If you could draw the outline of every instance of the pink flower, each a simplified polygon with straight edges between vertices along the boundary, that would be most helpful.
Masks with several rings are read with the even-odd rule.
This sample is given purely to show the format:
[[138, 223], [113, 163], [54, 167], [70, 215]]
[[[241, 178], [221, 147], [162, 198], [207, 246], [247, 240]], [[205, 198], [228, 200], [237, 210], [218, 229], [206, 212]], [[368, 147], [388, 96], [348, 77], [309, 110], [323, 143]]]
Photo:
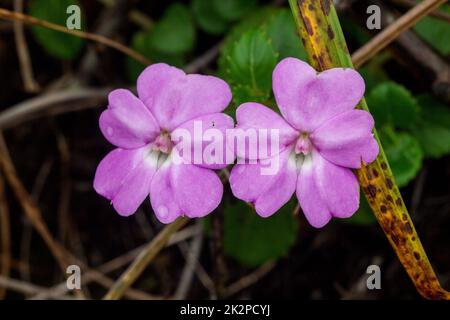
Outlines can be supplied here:
[[219, 169], [225, 167], [227, 163], [209, 165], [204, 163], [196, 164], [175, 163], [172, 158], [177, 147], [172, 133], [179, 127], [189, 131], [193, 130], [193, 121], [200, 121], [203, 127], [223, 130], [234, 127], [233, 118], [221, 113], [231, 101], [231, 92], [229, 86], [222, 80], [216, 77], [193, 74], [187, 76], [182, 70], [163, 64], [154, 64], [145, 69], [138, 79], [137, 84], [138, 98], [126, 89], [118, 89], [111, 92], [108, 97], [109, 103], [108, 108], [100, 116], [100, 129], [107, 140], [117, 147], [106, 156], [100, 163], [95, 174], [94, 187], [97, 192], [110, 200], [118, 213], [124, 216], [132, 215], [149, 194], [152, 207], [158, 219], [164, 223], [170, 223], [180, 216], [199, 217], [207, 215], [217, 207], [221, 200], [223, 192], [223, 186], [218, 176], [212, 169]]
[[280, 147], [277, 154], [270, 156], [279, 158], [279, 170], [273, 175], [261, 175], [262, 158], [255, 164], [236, 164], [231, 173], [230, 182], [233, 193], [237, 198], [253, 203], [258, 214], [264, 218], [273, 214], [287, 202], [295, 192], [307, 220], [315, 227], [322, 227], [333, 217], [345, 218], [350, 216], [359, 208], [359, 186], [356, 178], [350, 168], [361, 168], [361, 162], [368, 163], [374, 161], [379, 151], [377, 143], [371, 131], [374, 125], [374, 120], [368, 112], [354, 109], [362, 97], [365, 89], [363, 78], [354, 70], [338, 68], [331, 69], [318, 74], [306, 63], [294, 58], [286, 58], [277, 65], [273, 73], [273, 91], [282, 116], [259, 103], [243, 103], [236, 112], [237, 128], [279, 129], [280, 137]]

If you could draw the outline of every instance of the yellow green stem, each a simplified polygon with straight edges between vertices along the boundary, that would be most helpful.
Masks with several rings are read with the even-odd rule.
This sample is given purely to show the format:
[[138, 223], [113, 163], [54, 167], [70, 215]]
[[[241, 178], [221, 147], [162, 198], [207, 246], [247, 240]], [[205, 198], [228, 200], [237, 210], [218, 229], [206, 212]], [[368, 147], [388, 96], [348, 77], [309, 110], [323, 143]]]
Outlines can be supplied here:
[[[433, 299], [450, 299], [450, 293], [442, 288], [428, 259], [403, 200], [378, 137], [376, 130], [374, 128], [374, 134], [380, 146], [380, 154], [374, 162], [356, 171], [357, 176], [362, 189], [378, 221], [398, 256], [401, 262], [420, 294], [426, 298]], [[316, 70], [320, 71], [335, 67], [343, 67], [354, 68], [335, 9], [331, 0], [289, 0], [291, 8], [297, 27], [311, 64]], [[364, 97], [358, 104], [358, 108], [369, 111]]]

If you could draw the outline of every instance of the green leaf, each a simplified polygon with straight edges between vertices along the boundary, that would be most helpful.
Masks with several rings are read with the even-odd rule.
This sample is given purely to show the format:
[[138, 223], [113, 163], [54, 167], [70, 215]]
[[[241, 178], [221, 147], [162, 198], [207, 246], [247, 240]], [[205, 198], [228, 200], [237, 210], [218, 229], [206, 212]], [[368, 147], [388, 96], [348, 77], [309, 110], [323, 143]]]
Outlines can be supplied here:
[[[38, 43], [43, 46], [48, 53], [60, 59], [71, 60], [77, 57], [85, 42], [85, 40], [81, 38], [60, 32], [37, 26], [33, 26], [32, 31]], [[49, 0], [45, 1], [39, 0], [34, 0], [30, 3], [29, 10], [29, 14], [34, 17], [54, 23], [59, 25], [66, 26], [66, 21], [71, 16], [65, 12], [70, 5], [79, 5], [78, 0]], [[82, 29], [83, 27], [83, 19], [82, 21]]]
[[372, 211], [369, 204], [366, 199], [365, 195], [361, 192], [360, 195], [360, 205], [358, 211], [351, 217], [347, 219], [345, 219], [339, 220], [345, 223], [347, 223], [364, 226], [372, 225], [377, 223], [375, 216]]
[[215, 10], [225, 21], [232, 21], [236, 20], [240, 18], [250, 10], [254, 7], [258, 0], [225, 0], [227, 1], [221, 0], [208, 0], [212, 2]]
[[425, 95], [418, 97], [419, 104], [421, 107], [421, 111], [418, 124], [415, 130], [412, 131], [417, 140], [419, 141], [427, 157], [437, 158], [450, 153], [450, 109], [445, 105], [436, 100], [432, 96]]
[[226, 19], [221, 16], [214, 5], [213, 1], [209, 0], [193, 0], [191, 5], [194, 17], [200, 28], [206, 32], [212, 34], [216, 35], [224, 33], [229, 27], [229, 23]]
[[[180, 67], [184, 64], [186, 55], [192, 50], [195, 44], [196, 38], [195, 28], [188, 9], [184, 5], [176, 3], [170, 6], [164, 14], [161, 20], [148, 30], [143, 31], [139, 31], [132, 36], [131, 47], [135, 50], [148, 58], [153, 62], [163, 62]], [[127, 74], [130, 81], [135, 81], [138, 76], [146, 66], [139, 62], [127, 56], [126, 64]]]
[[271, 82], [272, 72], [277, 60], [277, 56], [266, 34], [260, 30], [249, 30], [234, 44], [230, 51], [229, 55], [225, 57], [226, 63], [224, 66], [224, 76], [231, 86], [234, 94], [234, 103], [239, 104], [246, 101], [265, 101], [270, 97], [271, 91]]
[[196, 36], [194, 24], [189, 12], [188, 8], [181, 4], [177, 3], [170, 6], [165, 12], [162, 18], [149, 32], [148, 39], [150, 47], [154, 50], [161, 53], [171, 55], [183, 54], [190, 51], [194, 48]]
[[252, 29], [262, 28], [267, 21], [275, 14], [281, 9], [270, 7], [264, 7], [251, 13], [243, 20], [239, 23], [232, 27], [232, 28], [227, 34], [224, 40], [224, 43], [221, 49], [221, 54], [219, 58], [219, 74], [222, 70], [227, 64], [226, 56], [228, 57], [234, 46], [237, 41], [241, 38], [243, 34]]
[[397, 128], [408, 129], [413, 128], [418, 118], [419, 107], [417, 102], [410, 92], [404, 87], [394, 82], [389, 81], [380, 84], [371, 91], [367, 97], [369, 108], [375, 119], [376, 126], [379, 128], [384, 125], [391, 125]]
[[[160, 53], [154, 50], [149, 44], [150, 43], [148, 39], [151, 35], [151, 30], [147, 31], [139, 31], [133, 35], [131, 43], [131, 47], [135, 50], [148, 58], [153, 62], [165, 62], [172, 65], [177, 66], [181, 66], [184, 64], [184, 60], [183, 56], [179, 55], [172, 55]], [[140, 62], [130, 57], [126, 57], [126, 69], [127, 75], [130, 81], [134, 83], [139, 75], [144, 69], [146, 66]]]
[[379, 132], [381, 141], [398, 186], [401, 187], [406, 186], [418, 173], [422, 165], [423, 152], [419, 143], [413, 136], [405, 132], [395, 132], [389, 127], [384, 127]]
[[255, 211], [242, 201], [239, 201], [234, 204], [228, 203], [225, 208], [224, 229], [224, 249], [226, 254], [234, 258], [244, 265], [254, 267], [269, 261], [278, 259], [288, 254], [289, 251], [295, 241], [298, 228], [298, 225], [292, 213], [295, 206], [292, 200], [271, 217], [267, 218], [262, 218], [257, 215]]
[[[419, 21], [414, 28], [417, 33], [441, 53], [445, 55], [450, 54], [450, 41], [449, 37], [450, 33], [450, 23], [441, 20], [436, 18], [430, 17], [425, 17]], [[444, 12], [450, 14], [450, 5], [443, 5], [440, 9]]]
[[296, 57], [303, 60], [307, 60], [307, 56], [299, 37], [298, 37], [294, 20], [291, 13], [286, 9], [282, 9], [271, 17], [270, 19], [264, 27], [264, 29], [271, 40], [273, 48], [279, 55], [280, 60], [286, 57]]

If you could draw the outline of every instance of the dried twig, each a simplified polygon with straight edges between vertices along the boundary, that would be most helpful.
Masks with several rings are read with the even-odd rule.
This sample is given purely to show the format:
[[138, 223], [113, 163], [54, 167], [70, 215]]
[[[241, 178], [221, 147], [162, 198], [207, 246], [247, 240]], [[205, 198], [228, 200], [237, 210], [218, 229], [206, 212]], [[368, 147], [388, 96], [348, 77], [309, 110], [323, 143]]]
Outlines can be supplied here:
[[149, 65], [151, 62], [146, 57], [132, 49], [118, 42], [100, 35], [95, 34], [78, 30], [71, 30], [63, 26], [56, 24], [27, 15], [20, 13], [16, 13], [12, 11], [6, 9], [0, 8], [0, 18], [15, 21], [21, 21], [26, 24], [39, 26], [53, 30], [65, 33], [82, 38], [93, 41], [97, 42], [115, 49], [129, 56], [145, 65]]
[[[184, 268], [177, 288], [174, 295], [174, 299], [179, 300], [185, 299], [186, 296], [192, 283], [193, 276], [196, 269], [196, 265], [198, 264], [198, 260], [200, 255], [203, 242], [203, 232], [200, 232], [191, 242], [186, 256], [185, 257], [186, 263]], [[201, 226], [201, 221], [196, 223]]]
[[[133, 9], [128, 13], [128, 17], [130, 20], [132, 22], [139, 26], [140, 28], [145, 30], [151, 28], [154, 24], [153, 20], [148, 16], [138, 10], [134, 9]], [[115, 1], [116, 0], [99, 0], [104, 6], [109, 7], [113, 6]]]
[[[211, 278], [200, 263], [196, 263], [195, 268], [194, 270], [196, 275], [204, 287], [208, 290], [210, 298], [213, 299], [217, 299], [217, 295], [215, 289], [215, 285], [212, 279]], [[182, 242], [180, 243], [179, 244], [179, 248], [185, 259], [187, 259], [189, 255], [189, 249], [190, 249], [186, 242]]]
[[[28, 282], [21, 281], [19, 280], [13, 279], [3, 276], [0, 275], [0, 287], [4, 287], [25, 294], [34, 294], [48, 291], [48, 289], [47, 288], [35, 285]], [[68, 296], [61, 296], [57, 298], [64, 299], [73, 299], [72, 297]]]
[[245, 276], [229, 286], [225, 290], [225, 297], [230, 297], [243, 290], [254, 284], [266, 275], [275, 267], [276, 263], [274, 262], [268, 262], [263, 265], [251, 273]]
[[[133, 261], [139, 253], [147, 247], [147, 243], [134, 249], [101, 265], [97, 268], [100, 273], [107, 274], [118, 269]], [[167, 244], [167, 246], [175, 245], [192, 237], [197, 235], [200, 231], [197, 226], [190, 226], [192, 227], [187, 227], [176, 233], [171, 236]], [[31, 299], [40, 299], [55, 298], [66, 293], [68, 290], [65, 281], [59, 284], [54, 286], [46, 293], [40, 293]], [[86, 285], [92, 281], [96, 280], [97, 274], [87, 270], [82, 276], [81, 281], [82, 285]], [[148, 295], [146, 299], [158, 299], [159, 297]], [[128, 289], [126, 293], [133, 292], [132, 289]]]
[[[97, 26], [94, 32], [96, 34], [108, 38], [112, 38], [117, 32], [120, 26], [123, 25], [123, 21], [126, 20], [126, 14], [129, 10], [131, 6], [130, 0], [116, 0], [109, 7], [102, 10], [99, 16]], [[83, 56], [79, 65], [77, 79], [82, 83], [88, 83], [90, 78], [97, 73], [99, 59], [97, 53], [98, 46], [91, 46]]]
[[[450, 65], [448, 61], [436, 52], [412, 30], [408, 30], [399, 35], [395, 40], [390, 47], [394, 58], [400, 64], [408, 66], [408, 71], [424, 83], [429, 84], [434, 94], [446, 103], [450, 102]], [[398, 15], [393, 9], [386, 5], [381, 1], [369, 1], [372, 3], [378, 5], [383, 13], [381, 16], [381, 25], [383, 29], [388, 26], [398, 19]], [[369, 2], [368, 1], [358, 2], [358, 12], [365, 9]]]
[[[393, 3], [399, 6], [410, 9], [411, 8], [417, 5], [419, 3], [415, 0], [391, 0]], [[436, 10], [431, 12], [430, 11], [429, 15], [436, 18], [447, 22], [450, 23], [450, 15], [445, 12], [438, 10]]]
[[215, 213], [211, 218], [212, 231], [211, 242], [211, 248], [213, 259], [213, 276], [215, 287], [215, 291], [219, 299], [224, 296], [225, 286], [227, 282], [228, 278], [228, 270], [224, 253], [223, 234], [224, 230], [224, 213], [223, 208], [220, 204], [218, 209], [216, 209]]
[[425, 0], [410, 10], [401, 17], [378, 34], [365, 45], [353, 53], [352, 60], [355, 68], [359, 67], [376, 54], [383, 49], [398, 37], [402, 33], [410, 28], [422, 18], [430, 12], [434, 10], [447, 1], [448, 0]]
[[[16, 20], [13, 23], [15, 39], [16, 47], [17, 52], [19, 60], [21, 74], [24, 85], [25, 91], [30, 92], [38, 92], [40, 88], [37, 82], [35, 81], [32, 67], [31, 60], [29, 54], [24, 32], [23, 22]], [[23, 13], [23, 0], [14, 0], [14, 8], [15, 12], [19, 13]]]
[[63, 273], [65, 273], [68, 264], [66, 255], [62, 247], [53, 237], [43, 219], [41, 213], [35, 204], [34, 201], [28, 193], [20, 180], [16, 174], [14, 166], [10, 158], [9, 158], [6, 145], [1, 138], [0, 149], [0, 163], [4, 174], [9, 184], [13, 190], [28, 218], [41, 236], [49, 248], [51, 252], [57, 261]]
[[[43, 114], [56, 114], [60, 112], [67, 111], [78, 108], [86, 107], [86, 102], [99, 101], [105, 100], [110, 88], [81, 88], [79, 89], [69, 89], [57, 92], [42, 95], [29, 99], [0, 112], [0, 130], [4, 130], [34, 118]], [[68, 107], [72, 104], [76, 106], [74, 108]], [[95, 103], [91, 105], [98, 107]]]
[[190, 220], [187, 218], [181, 217], [171, 224], [167, 225], [148, 245], [139, 255], [126, 271], [121, 276], [111, 289], [105, 296], [104, 299], [109, 300], [113, 300], [120, 299], [127, 288], [133, 284], [136, 279], [140, 276], [147, 266], [155, 257], [166, 244], [171, 235], [185, 225]]

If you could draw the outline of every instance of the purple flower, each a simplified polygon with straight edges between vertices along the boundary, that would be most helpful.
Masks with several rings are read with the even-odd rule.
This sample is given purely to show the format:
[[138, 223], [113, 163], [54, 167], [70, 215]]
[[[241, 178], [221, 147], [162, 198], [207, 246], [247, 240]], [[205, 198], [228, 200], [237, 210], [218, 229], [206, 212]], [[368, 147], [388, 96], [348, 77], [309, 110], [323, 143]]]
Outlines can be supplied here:
[[359, 208], [359, 186], [356, 178], [350, 168], [361, 168], [361, 162], [368, 163], [373, 162], [380, 151], [371, 131], [374, 125], [374, 120], [368, 112], [354, 109], [362, 97], [365, 89], [363, 78], [354, 70], [338, 68], [331, 69], [318, 74], [306, 63], [294, 58], [286, 58], [277, 65], [273, 73], [273, 89], [276, 101], [282, 116], [259, 103], [243, 103], [236, 112], [237, 128], [250, 129], [279, 129], [279, 136], [280, 147], [274, 157], [279, 157], [279, 170], [273, 175], [260, 174], [264, 158], [259, 158], [256, 164], [245, 163], [236, 165], [231, 172], [230, 183], [234, 195], [242, 200], [253, 203], [258, 214], [264, 218], [273, 214], [287, 202], [295, 192], [307, 220], [315, 227], [322, 227], [333, 217], [345, 218], [350, 216]]
[[111, 92], [108, 97], [109, 103], [108, 108], [100, 116], [100, 129], [107, 140], [117, 147], [106, 156], [100, 163], [95, 174], [94, 187], [97, 192], [110, 200], [118, 213], [124, 216], [132, 215], [149, 194], [152, 207], [158, 219], [164, 223], [170, 223], [180, 216], [199, 217], [207, 215], [217, 207], [221, 200], [223, 192], [223, 186], [218, 176], [212, 169], [219, 169], [226, 166], [226, 161], [222, 164], [211, 164], [202, 163], [196, 164], [176, 163], [173, 159], [177, 146], [173, 133], [179, 127], [189, 132], [193, 130], [193, 122], [201, 123], [204, 129], [213, 128], [223, 131], [234, 126], [233, 119], [222, 113], [231, 100], [231, 92], [229, 86], [222, 80], [216, 77], [193, 74], [187, 76], [182, 70], [163, 64], [153, 64], [145, 69], [137, 80], [138, 98], [126, 89], [118, 89]]

